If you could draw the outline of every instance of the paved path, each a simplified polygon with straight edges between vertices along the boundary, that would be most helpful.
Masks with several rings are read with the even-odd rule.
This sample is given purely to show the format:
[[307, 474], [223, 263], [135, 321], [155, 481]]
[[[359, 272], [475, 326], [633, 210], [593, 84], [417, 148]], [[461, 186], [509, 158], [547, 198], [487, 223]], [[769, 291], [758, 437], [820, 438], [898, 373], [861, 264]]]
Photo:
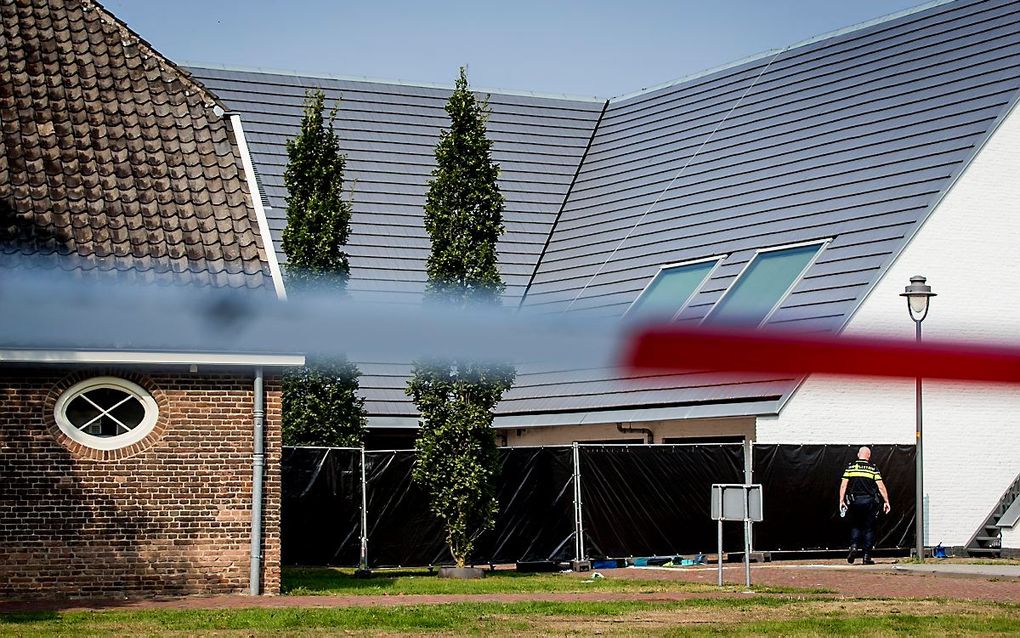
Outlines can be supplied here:
[[1020, 565], [995, 565], [981, 564], [977, 565], [965, 564], [906, 564], [904, 565], [894, 565], [893, 570], [898, 571], [917, 573], [922, 573], [1003, 578], [1020, 579]]
[[[999, 573], [989, 573], [1018, 566], [1006, 565], [992, 565], [988, 571], [942, 571], [952, 567], [987, 567], [982, 565], [915, 565], [919, 568], [935, 567], [932, 571], [899, 569], [908, 566], [889, 562], [880, 562], [873, 566], [849, 565], [840, 560], [826, 563], [804, 564], [769, 563], [752, 565], [752, 583], [756, 585], [824, 589], [851, 597], [934, 598], [999, 601], [1020, 603], [1020, 576], [1003, 576]], [[716, 569], [698, 568], [693, 570], [675, 569], [643, 570], [640, 578], [658, 578], [703, 583], [715, 583], [717, 575]], [[742, 583], [744, 577], [743, 566], [736, 565], [723, 568], [726, 583]], [[612, 570], [603, 573], [609, 577]], [[626, 572], [633, 570], [614, 570]]]
[[958, 563], [894, 564], [880, 563], [873, 565], [850, 565], [841, 561], [837, 563], [780, 565], [786, 569], [832, 570], [849, 571], [905, 572], [921, 574], [954, 575], [993, 578], [1020, 579], [1020, 565], [1012, 564], [966, 564]]

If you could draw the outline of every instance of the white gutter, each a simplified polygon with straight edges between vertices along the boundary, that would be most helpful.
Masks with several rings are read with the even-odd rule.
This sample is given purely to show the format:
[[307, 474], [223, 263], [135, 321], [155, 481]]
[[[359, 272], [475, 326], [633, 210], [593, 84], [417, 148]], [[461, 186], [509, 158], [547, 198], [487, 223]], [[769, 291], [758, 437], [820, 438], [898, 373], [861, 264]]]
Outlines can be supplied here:
[[241, 158], [253, 206], [258, 221], [259, 229], [275, 289], [278, 299], [285, 300], [286, 295], [282, 273], [275, 249], [265, 210], [260, 194], [253, 164], [242, 126], [240, 115], [235, 113], [229, 113], [229, 117]]
[[161, 352], [41, 350], [0, 350], [0, 363], [90, 364], [105, 364], [136, 365], [140, 364], [226, 366], [296, 367], [304, 365], [305, 359], [304, 355], [282, 354], [248, 354]]
[[497, 430], [508, 429], [522, 429], [559, 426], [574, 426], [595, 424], [610, 425], [618, 423], [631, 423], [678, 420], [702, 419], [753, 418], [760, 416], [773, 416], [778, 414], [778, 400], [766, 399], [748, 402], [699, 404], [684, 406], [637, 408], [620, 408], [615, 410], [541, 413], [517, 415], [495, 415], [492, 427]]

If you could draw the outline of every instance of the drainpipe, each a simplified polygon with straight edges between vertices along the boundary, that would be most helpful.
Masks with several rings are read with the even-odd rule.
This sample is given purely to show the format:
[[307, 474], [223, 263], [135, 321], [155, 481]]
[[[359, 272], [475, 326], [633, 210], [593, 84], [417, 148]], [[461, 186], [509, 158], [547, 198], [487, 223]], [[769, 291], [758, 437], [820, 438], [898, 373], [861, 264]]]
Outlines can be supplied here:
[[646, 444], [655, 444], [654, 432], [651, 429], [643, 427], [636, 427], [628, 425], [624, 425], [621, 423], [616, 423], [617, 430], [622, 433], [643, 433], [646, 437]]
[[264, 452], [264, 375], [262, 367], [256, 367], [254, 382], [253, 436], [252, 497], [251, 543], [250, 556], [250, 595], [257, 596], [261, 593], [262, 549], [262, 526], [263, 480], [265, 459]]

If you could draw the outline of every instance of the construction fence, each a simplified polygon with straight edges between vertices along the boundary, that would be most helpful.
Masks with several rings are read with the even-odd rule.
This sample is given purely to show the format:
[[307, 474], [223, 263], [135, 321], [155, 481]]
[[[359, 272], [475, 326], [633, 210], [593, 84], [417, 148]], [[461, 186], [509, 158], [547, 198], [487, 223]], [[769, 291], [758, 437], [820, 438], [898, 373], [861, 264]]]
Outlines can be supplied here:
[[[842, 470], [856, 455], [858, 445], [755, 445], [725, 444], [627, 445], [596, 444], [500, 449], [499, 510], [494, 528], [479, 538], [473, 560], [479, 564], [714, 553], [717, 529], [710, 515], [710, 486], [715, 483], [762, 483], [764, 500], [764, 522], [753, 526], [753, 550], [770, 552], [845, 549], [849, 532], [836, 507]], [[284, 564], [381, 567], [442, 565], [451, 563], [440, 521], [429, 509], [427, 496], [411, 480], [415, 451], [368, 451], [358, 448], [285, 447], [282, 465], [282, 551]], [[908, 548], [913, 544], [915, 447], [904, 445], [872, 445], [872, 460], [881, 470], [895, 510], [879, 520], [876, 546], [883, 549]], [[742, 549], [741, 527], [735, 524], [724, 530], [724, 548]]]

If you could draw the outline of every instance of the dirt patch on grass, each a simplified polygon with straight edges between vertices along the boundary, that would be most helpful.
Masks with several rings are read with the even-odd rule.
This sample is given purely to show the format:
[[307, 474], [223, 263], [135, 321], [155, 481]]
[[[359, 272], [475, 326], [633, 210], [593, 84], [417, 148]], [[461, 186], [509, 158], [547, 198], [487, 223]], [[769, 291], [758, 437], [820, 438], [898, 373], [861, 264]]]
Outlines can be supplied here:
[[989, 604], [961, 601], [944, 602], [923, 600], [915, 601], [884, 600], [880, 601], [833, 600], [829, 601], [793, 601], [779, 605], [748, 604], [743, 606], [721, 605], [684, 606], [680, 609], [642, 611], [625, 615], [596, 618], [552, 617], [541, 621], [531, 628], [535, 635], [562, 635], [574, 633], [592, 635], [649, 633], [653, 635], [672, 628], [689, 628], [723, 626], [735, 627], [752, 623], [784, 621], [808, 618], [862, 618], [901, 615], [942, 617], [949, 616], [989, 617], [1005, 615], [1020, 622], [1020, 610], [1003, 608]]

